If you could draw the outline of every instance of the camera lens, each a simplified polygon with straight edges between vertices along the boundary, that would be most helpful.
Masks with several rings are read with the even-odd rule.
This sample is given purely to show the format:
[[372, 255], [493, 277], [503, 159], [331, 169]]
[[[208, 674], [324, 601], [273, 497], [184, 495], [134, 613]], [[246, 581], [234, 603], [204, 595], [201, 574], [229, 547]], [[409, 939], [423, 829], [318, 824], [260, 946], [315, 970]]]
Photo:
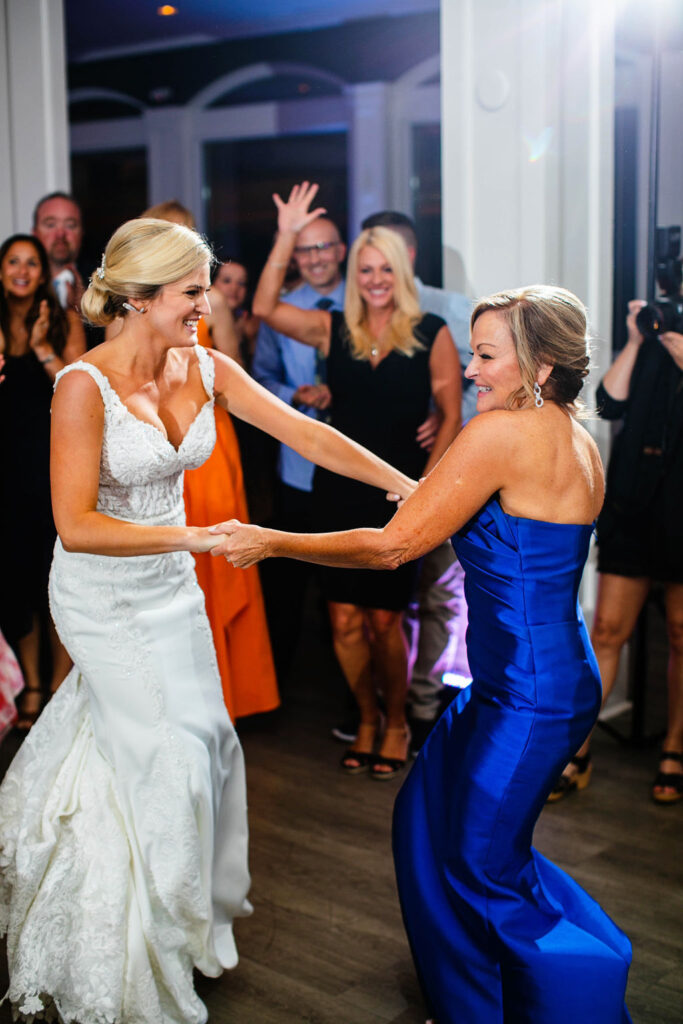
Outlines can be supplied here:
[[660, 334], [677, 329], [679, 318], [677, 314], [677, 306], [666, 299], [661, 299], [658, 303], [648, 304], [641, 309], [636, 316], [636, 325], [645, 339], [657, 339]]
[[658, 307], [654, 305], [648, 304], [640, 309], [636, 316], [636, 326], [645, 339], [657, 338], [662, 329], [661, 325], [662, 321], [661, 313]]

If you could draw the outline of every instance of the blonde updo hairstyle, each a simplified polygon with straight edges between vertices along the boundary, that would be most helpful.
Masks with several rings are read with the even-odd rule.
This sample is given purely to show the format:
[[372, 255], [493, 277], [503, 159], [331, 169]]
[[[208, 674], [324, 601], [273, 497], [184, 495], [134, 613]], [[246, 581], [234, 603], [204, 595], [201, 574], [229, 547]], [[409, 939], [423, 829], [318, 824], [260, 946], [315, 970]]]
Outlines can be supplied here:
[[377, 341], [370, 333], [367, 326], [367, 308], [359, 290], [357, 278], [360, 255], [364, 248], [371, 247], [380, 252], [393, 271], [395, 308], [382, 340], [389, 350], [395, 349], [407, 356], [412, 356], [415, 351], [423, 347], [413, 332], [422, 317], [407, 247], [402, 237], [393, 230], [383, 227], [374, 227], [361, 232], [352, 245], [349, 254], [344, 310], [345, 320], [351, 341], [352, 354], [358, 359], [369, 359], [372, 348], [376, 346]]
[[164, 285], [172, 283], [193, 272], [206, 263], [210, 264], [215, 260], [210, 246], [196, 231], [184, 226], [159, 219], [139, 218], [125, 223], [117, 229], [107, 245], [100, 268], [94, 272], [81, 301], [81, 312], [92, 325], [105, 326], [119, 317], [125, 317], [129, 312], [123, 308], [123, 303], [131, 299], [146, 303], [154, 299]]
[[490, 311], [502, 314], [511, 333], [522, 378], [522, 387], [510, 395], [506, 403], [507, 408], [519, 408], [534, 401], [534, 387], [540, 367], [544, 364], [553, 366], [551, 372], [541, 391], [541, 396], [564, 407], [574, 415], [584, 407], [578, 398], [590, 366], [589, 338], [587, 331], [587, 314], [583, 303], [572, 293], [564, 288], [546, 285], [533, 285], [498, 293], [479, 300], [471, 315], [471, 329], [482, 314]]

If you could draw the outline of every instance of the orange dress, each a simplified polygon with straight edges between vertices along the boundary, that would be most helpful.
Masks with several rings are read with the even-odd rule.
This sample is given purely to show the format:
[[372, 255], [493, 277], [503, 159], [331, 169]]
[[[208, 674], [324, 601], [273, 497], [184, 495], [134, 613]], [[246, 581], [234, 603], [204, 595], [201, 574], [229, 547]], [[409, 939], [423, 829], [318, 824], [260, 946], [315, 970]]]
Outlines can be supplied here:
[[[279, 704], [279, 697], [258, 571], [255, 566], [245, 570], [235, 568], [224, 559], [205, 553], [195, 555], [197, 577], [205, 596], [207, 614], [211, 625], [226, 706], [232, 719], [275, 709]], [[232, 421], [225, 409], [215, 406], [217, 440], [211, 456], [201, 467], [185, 472], [184, 494], [187, 522], [192, 525], [205, 526], [234, 518], [249, 522], [238, 442]], [[203, 320], [199, 323], [199, 343], [211, 348], [208, 330]]]

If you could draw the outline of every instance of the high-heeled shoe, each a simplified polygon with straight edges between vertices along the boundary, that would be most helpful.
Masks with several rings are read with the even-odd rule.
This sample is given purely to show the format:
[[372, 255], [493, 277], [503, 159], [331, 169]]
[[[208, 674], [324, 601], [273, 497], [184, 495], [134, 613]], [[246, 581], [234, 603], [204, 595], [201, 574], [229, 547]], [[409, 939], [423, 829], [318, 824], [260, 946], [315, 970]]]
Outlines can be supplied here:
[[374, 753], [375, 740], [380, 726], [380, 717], [373, 723], [365, 723], [361, 722], [358, 726], [357, 735], [355, 742], [362, 749], [355, 749], [355, 747], [349, 747], [341, 758], [340, 765], [345, 772], [350, 775], [360, 774], [370, 769], [376, 757]]
[[404, 757], [390, 757], [379, 753], [375, 756], [370, 773], [373, 779], [385, 781], [393, 778], [405, 769], [407, 761], [408, 749], [410, 738], [410, 732], [407, 726], [389, 727], [385, 730], [382, 745], [386, 743], [387, 738], [396, 738], [400, 736], [403, 742]]
[[[683, 799], [683, 773], [663, 772], [660, 768], [652, 784], [652, 799], [658, 804], [670, 804], [678, 802]], [[683, 765], [683, 753], [672, 751], [662, 750], [660, 756], [660, 762], [664, 760], [674, 760]], [[672, 792], [654, 792], [658, 789], [665, 789], [672, 790]]]
[[556, 784], [547, 798], [546, 803], [557, 802], [574, 791], [579, 791], [586, 788], [590, 780], [592, 772], [591, 756], [589, 752], [582, 756], [576, 755], [570, 759], [569, 763], [577, 768], [576, 772], [569, 774], [561, 774]]

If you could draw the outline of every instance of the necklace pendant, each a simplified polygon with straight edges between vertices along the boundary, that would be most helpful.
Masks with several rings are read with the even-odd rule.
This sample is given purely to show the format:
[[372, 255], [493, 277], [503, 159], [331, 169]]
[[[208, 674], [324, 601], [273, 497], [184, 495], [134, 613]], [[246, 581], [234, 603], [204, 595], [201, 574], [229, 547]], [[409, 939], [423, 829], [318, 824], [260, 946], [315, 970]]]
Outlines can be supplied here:
[[376, 358], [378, 354], [378, 350], [377, 346], [372, 346], [370, 351], [371, 355], [372, 358]]

